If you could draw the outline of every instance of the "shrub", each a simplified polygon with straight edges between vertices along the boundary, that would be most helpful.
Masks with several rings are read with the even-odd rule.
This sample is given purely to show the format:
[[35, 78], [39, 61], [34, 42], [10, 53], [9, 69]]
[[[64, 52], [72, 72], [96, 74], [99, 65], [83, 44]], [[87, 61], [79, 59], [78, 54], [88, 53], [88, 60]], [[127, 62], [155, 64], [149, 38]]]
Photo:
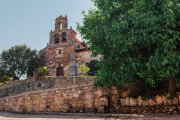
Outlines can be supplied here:
[[84, 64], [83, 64], [79, 66], [78, 69], [78, 73], [82, 75], [88, 74], [86, 73], [91, 69], [88, 67]]
[[37, 71], [38, 72], [38, 76], [45, 77], [47, 74], [48, 76], [48, 68], [45, 66], [41, 66], [43, 67], [39, 67]]

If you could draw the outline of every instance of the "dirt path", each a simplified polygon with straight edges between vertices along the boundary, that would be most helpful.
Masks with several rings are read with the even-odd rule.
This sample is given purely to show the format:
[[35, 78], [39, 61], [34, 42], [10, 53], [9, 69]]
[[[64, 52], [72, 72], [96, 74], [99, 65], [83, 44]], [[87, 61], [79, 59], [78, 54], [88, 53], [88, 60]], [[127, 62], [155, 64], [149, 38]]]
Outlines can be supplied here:
[[86, 115], [74, 114], [59, 115], [41, 114], [20, 114], [4, 112], [0, 112], [0, 120], [180, 120], [180, 115], [176, 114], [172, 115], [167, 115], [161, 114], [153, 115], [131, 115], [115, 114], [115, 116], [113, 115], [115, 117], [109, 117], [109, 116], [105, 114], [106, 115], [99, 115], [102, 117], [97, 117], [98, 115], [95, 117], [93, 114], [91, 118], [89, 114], [86, 117]]

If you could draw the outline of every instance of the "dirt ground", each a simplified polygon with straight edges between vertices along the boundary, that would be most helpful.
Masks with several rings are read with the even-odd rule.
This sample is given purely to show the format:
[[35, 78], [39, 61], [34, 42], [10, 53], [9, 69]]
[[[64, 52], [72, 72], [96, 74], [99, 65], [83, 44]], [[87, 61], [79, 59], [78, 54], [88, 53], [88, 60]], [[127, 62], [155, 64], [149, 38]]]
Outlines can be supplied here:
[[12, 113], [4, 112], [0, 112], [0, 120], [180, 120], [180, 115], [176, 114], [171, 115], [161, 114], [144, 115], [128, 114], [99, 114], [93, 115], [95, 114], [53, 114], [55, 115], [49, 114], [22, 114]]

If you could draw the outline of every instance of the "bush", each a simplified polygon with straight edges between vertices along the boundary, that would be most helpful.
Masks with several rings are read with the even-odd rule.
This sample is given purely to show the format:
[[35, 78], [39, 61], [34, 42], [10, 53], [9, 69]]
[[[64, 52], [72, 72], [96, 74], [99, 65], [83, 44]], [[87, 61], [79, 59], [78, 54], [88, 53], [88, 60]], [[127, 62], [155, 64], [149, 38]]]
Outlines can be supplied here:
[[43, 67], [39, 67], [37, 71], [38, 72], [38, 76], [45, 77], [47, 74], [48, 76], [48, 68], [45, 66], [41, 66]]
[[90, 69], [90, 68], [83, 64], [79, 66], [78, 69], [78, 73], [82, 75], [83, 75], [87, 74]]

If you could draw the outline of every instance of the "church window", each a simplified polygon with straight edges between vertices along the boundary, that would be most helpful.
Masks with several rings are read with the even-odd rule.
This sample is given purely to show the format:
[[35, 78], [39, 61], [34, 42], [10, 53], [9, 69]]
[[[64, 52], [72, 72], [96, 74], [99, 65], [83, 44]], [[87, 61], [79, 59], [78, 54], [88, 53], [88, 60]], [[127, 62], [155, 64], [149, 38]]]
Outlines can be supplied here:
[[61, 24], [60, 22], [60, 30], [62, 30], [63, 26], [62, 22]]
[[67, 36], [66, 32], [63, 32], [62, 35], [62, 42], [66, 42], [67, 40]]
[[55, 34], [54, 39], [54, 43], [57, 44], [59, 43], [59, 35], [57, 34]]

